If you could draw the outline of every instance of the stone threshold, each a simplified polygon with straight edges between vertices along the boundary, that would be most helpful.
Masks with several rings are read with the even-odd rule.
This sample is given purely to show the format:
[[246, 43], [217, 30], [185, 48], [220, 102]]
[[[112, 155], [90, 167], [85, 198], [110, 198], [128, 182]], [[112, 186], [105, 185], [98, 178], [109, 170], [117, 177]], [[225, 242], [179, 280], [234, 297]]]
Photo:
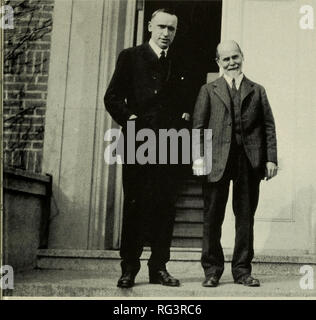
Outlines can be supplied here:
[[[309, 264], [316, 265], [316, 255], [307, 253], [306, 251], [282, 250], [263, 250], [255, 252], [253, 263], [276, 263], [280, 264], [284, 263], [299, 264]], [[91, 259], [99, 259], [120, 260], [119, 251], [117, 250], [88, 250], [66, 249], [39, 249], [37, 255], [39, 259], [46, 258], [68, 258]], [[171, 248], [171, 256], [170, 261], [176, 261], [199, 262], [201, 257], [201, 249], [181, 248]], [[150, 249], [145, 247], [140, 260], [148, 260], [150, 256]], [[228, 249], [224, 249], [226, 262], [231, 262], [232, 258], [232, 250]]]
[[316, 295], [316, 289], [310, 290], [303, 290], [300, 286], [301, 275], [297, 276], [285, 274], [279, 275], [258, 275], [261, 282], [261, 287], [257, 288], [251, 288], [234, 284], [230, 271], [226, 269], [217, 288], [205, 288], [201, 286], [204, 276], [202, 270], [198, 273], [192, 272], [192, 268], [184, 268], [183, 263], [171, 267], [172, 274], [181, 280], [181, 287], [168, 287], [159, 285], [149, 284], [146, 264], [143, 260], [141, 270], [137, 276], [135, 286], [129, 289], [120, 289], [116, 287], [117, 280], [121, 273], [112, 269], [107, 272], [100, 272], [69, 270], [33, 270], [33, 271], [16, 275], [14, 290], [7, 290], [4, 295], [9, 298], [12, 297], [94, 297], [115, 299], [144, 298], [175, 299], [184, 298], [188, 298], [192, 300], [196, 298], [211, 299], [233, 299], [238, 298], [251, 299], [261, 297], [269, 298], [288, 297], [301, 297], [315, 299]]

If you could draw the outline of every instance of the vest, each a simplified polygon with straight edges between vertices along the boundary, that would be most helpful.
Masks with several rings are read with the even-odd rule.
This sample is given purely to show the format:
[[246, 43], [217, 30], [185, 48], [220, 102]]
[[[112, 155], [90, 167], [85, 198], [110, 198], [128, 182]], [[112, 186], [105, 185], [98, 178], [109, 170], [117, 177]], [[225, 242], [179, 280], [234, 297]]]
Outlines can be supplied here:
[[240, 146], [242, 145], [241, 128], [241, 86], [243, 85], [243, 81], [242, 81], [236, 94], [233, 98], [232, 90], [228, 84], [227, 85], [230, 94], [231, 100], [231, 105], [232, 125], [232, 138], [237, 145]]

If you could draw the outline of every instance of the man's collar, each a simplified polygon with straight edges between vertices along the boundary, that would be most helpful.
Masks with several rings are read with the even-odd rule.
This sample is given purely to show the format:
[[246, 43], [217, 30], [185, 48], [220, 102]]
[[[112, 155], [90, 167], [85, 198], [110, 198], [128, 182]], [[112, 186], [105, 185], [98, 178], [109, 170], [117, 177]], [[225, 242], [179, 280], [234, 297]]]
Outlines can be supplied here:
[[163, 49], [162, 49], [157, 45], [156, 44], [151, 38], [149, 41], [149, 44], [153, 51], [154, 51], [158, 58], [160, 58], [161, 52], [164, 51], [165, 51], [166, 57], [167, 55], [167, 53], [169, 48]]
[[[235, 78], [235, 84], [237, 89], [239, 89], [241, 83], [243, 79], [244, 75], [242, 72], [238, 77]], [[226, 74], [223, 75], [223, 76], [229, 85], [231, 88], [232, 86], [232, 82], [233, 78]]]

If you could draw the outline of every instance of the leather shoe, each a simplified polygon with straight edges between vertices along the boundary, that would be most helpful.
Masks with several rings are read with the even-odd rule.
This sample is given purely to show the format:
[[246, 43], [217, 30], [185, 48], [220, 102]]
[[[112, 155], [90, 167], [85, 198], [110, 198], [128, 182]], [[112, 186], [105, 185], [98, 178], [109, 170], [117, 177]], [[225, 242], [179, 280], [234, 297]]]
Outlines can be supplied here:
[[239, 279], [235, 280], [235, 283], [240, 284], [251, 287], [259, 287], [260, 285], [260, 281], [258, 279], [254, 278], [250, 275], [245, 275], [247, 276], [244, 276]]
[[219, 283], [219, 278], [217, 276], [213, 275], [214, 276], [206, 277], [202, 284], [202, 286], [207, 287], [217, 287]]
[[117, 287], [122, 288], [130, 288], [134, 286], [135, 282], [135, 275], [134, 275], [130, 272], [124, 272], [118, 281], [117, 286]]
[[167, 286], [180, 286], [180, 281], [177, 279], [173, 277], [165, 270], [159, 270], [157, 271], [149, 271], [149, 283], [154, 284], [161, 284]]

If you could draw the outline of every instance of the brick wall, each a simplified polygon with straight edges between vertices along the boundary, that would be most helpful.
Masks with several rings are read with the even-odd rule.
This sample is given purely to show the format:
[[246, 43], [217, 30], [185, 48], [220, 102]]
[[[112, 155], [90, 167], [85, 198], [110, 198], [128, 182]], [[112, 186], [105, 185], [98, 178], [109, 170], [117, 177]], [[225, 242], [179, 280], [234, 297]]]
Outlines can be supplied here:
[[14, 9], [14, 29], [4, 29], [4, 82], [3, 111], [4, 117], [3, 140], [4, 167], [18, 168], [32, 172], [41, 173], [43, 144], [45, 128], [45, 116], [47, 97], [48, 71], [51, 41], [52, 19], [54, 0], [12, 0], [4, 2]]

